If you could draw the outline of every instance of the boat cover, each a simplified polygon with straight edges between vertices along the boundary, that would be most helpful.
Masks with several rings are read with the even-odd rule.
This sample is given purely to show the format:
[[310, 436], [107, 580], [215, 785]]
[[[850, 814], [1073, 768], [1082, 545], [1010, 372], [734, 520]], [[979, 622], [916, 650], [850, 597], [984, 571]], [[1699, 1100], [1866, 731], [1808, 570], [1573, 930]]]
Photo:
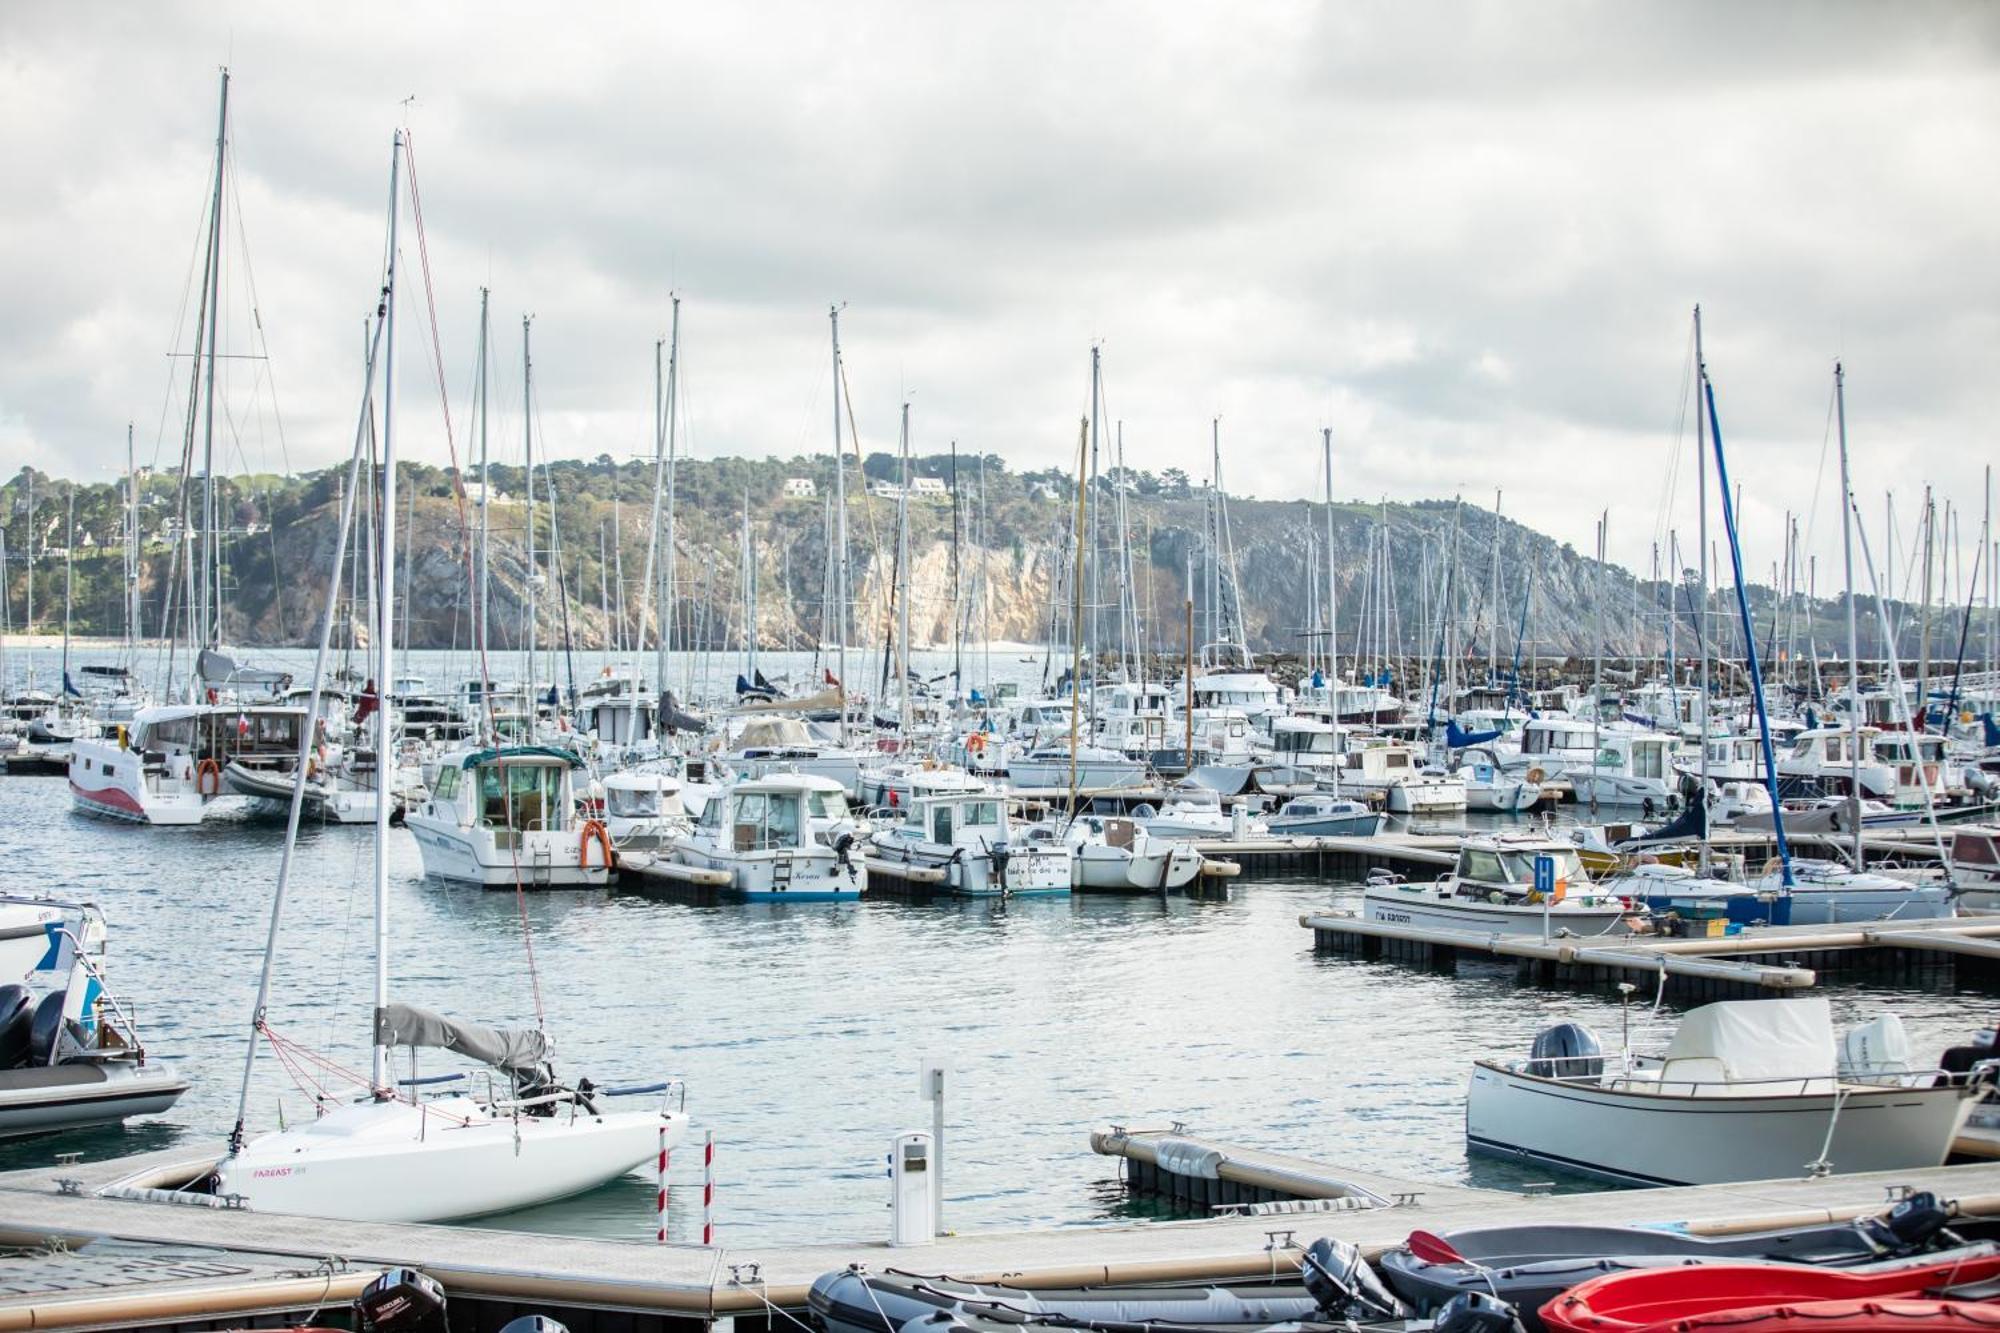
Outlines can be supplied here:
[[494, 1028], [453, 1020], [437, 1012], [413, 1005], [392, 1003], [375, 1010], [375, 1043], [384, 1046], [433, 1047], [455, 1051], [497, 1068], [512, 1070], [533, 1069], [547, 1057], [546, 1035], [536, 1030]]
[[734, 711], [740, 715], [764, 712], [794, 713], [838, 709], [842, 703], [842, 692], [836, 689], [825, 689], [815, 694], [799, 698], [765, 697], [746, 696]]
[[736, 748], [743, 751], [758, 749], [782, 749], [808, 747], [812, 745], [812, 739], [802, 723], [792, 718], [761, 718], [751, 720], [744, 724], [735, 742]]
[[1809, 1080], [1803, 1091], [1830, 1092], [1836, 1076], [1836, 1045], [1828, 1000], [1823, 997], [1734, 1001], [1709, 1004], [1686, 1014], [1667, 1049], [1661, 1076], [1663, 1084], [1685, 1079], [1705, 1083], [1743, 1083], [1753, 1085], [1732, 1089], [1704, 1088], [1702, 1092], [1742, 1095], [1792, 1095], [1803, 1089], [1787, 1080]]

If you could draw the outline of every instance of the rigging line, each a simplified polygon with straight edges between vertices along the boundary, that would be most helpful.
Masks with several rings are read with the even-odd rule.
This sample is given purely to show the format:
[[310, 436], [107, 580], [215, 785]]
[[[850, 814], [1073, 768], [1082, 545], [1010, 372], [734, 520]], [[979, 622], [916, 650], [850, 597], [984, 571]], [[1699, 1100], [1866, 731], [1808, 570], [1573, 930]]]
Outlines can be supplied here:
[[1673, 502], [1678, 492], [1679, 476], [1684, 454], [1685, 427], [1694, 359], [1694, 332], [1690, 323], [1686, 356], [1678, 399], [1677, 413], [1661, 502], [1657, 513], [1653, 539], [1656, 544], [1661, 544], [1670, 526]]
[[[463, 474], [456, 451], [455, 434], [444, 370], [433, 280], [422, 208], [414, 144], [411, 135], [405, 131], [405, 164], [410, 186], [410, 199], [425, 293], [432, 365], [436, 376], [444, 422], [460, 536], [459, 546], [464, 558], [469, 586], [476, 586], [475, 560], [470, 537], [471, 530]], [[481, 682], [492, 680], [483, 640], [479, 646]], [[532, 503], [532, 480], [530, 476], [529, 491]]]
[[243, 219], [241, 195], [235, 183], [240, 180], [236, 151], [236, 136], [232, 135], [226, 142], [224, 151], [232, 169], [225, 175], [231, 186], [228, 195], [235, 208], [239, 248], [250, 302], [250, 316], [264, 360], [258, 374], [268, 380], [272, 413], [285, 474], [290, 474], [291, 470], [274, 375], [271, 369], [270, 350], [261, 317], [261, 310], [247, 238], [247, 227]]

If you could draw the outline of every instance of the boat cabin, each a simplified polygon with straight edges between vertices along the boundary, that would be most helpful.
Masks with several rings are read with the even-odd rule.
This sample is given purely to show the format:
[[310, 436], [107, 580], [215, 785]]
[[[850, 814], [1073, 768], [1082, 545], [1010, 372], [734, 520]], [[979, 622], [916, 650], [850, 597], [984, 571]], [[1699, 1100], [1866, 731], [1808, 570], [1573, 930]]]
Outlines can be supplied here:
[[947, 849], [961, 847], [984, 850], [1007, 841], [1009, 836], [1004, 800], [998, 793], [919, 796], [912, 801], [899, 832], [908, 841], [931, 844]]
[[453, 806], [458, 812], [460, 826], [522, 831], [569, 828], [575, 822], [572, 774], [581, 761], [572, 753], [544, 747], [517, 746], [462, 752], [441, 764], [432, 794], [432, 806]]
[[141, 753], [148, 768], [175, 755], [187, 756], [198, 762], [212, 760], [221, 766], [237, 760], [252, 768], [287, 767], [297, 759], [306, 714], [304, 708], [264, 706], [239, 708], [190, 705], [141, 710], [134, 718], [126, 736], [125, 747]]
[[1514, 897], [1534, 890], [1536, 860], [1545, 856], [1553, 861], [1554, 880], [1559, 896], [1592, 882], [1575, 846], [1555, 841], [1527, 838], [1474, 838], [1463, 843], [1453, 872], [1461, 888], [1492, 889]]
[[1279, 717], [1272, 721], [1271, 749], [1275, 760], [1300, 767], [1332, 769], [1338, 765], [1345, 732], [1330, 723], [1302, 717]]
[[741, 853], [800, 849], [827, 845], [826, 833], [834, 824], [848, 819], [844, 790], [837, 781], [805, 774], [779, 774], [740, 782], [706, 804], [699, 825], [720, 850]]

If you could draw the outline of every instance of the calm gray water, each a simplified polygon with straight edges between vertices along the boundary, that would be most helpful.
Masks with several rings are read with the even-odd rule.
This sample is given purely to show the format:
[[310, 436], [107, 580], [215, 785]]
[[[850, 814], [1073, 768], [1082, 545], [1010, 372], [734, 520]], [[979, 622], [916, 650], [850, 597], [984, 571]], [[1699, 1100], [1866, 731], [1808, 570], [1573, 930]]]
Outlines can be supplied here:
[[[883, 1236], [888, 1228], [882, 1158], [891, 1134], [930, 1123], [916, 1084], [920, 1058], [937, 1053], [953, 1062], [946, 1145], [946, 1224], [956, 1230], [1090, 1222], [1128, 1215], [1114, 1162], [1089, 1152], [1092, 1128], [1185, 1121], [1193, 1132], [1427, 1180], [1503, 1184], [1522, 1175], [1464, 1152], [1461, 1108], [1469, 1060], [1481, 1053], [1521, 1053], [1545, 1023], [1578, 1016], [1616, 1039], [1619, 1006], [1606, 998], [1516, 988], [1503, 966], [1440, 977], [1397, 966], [1315, 957], [1298, 917], [1342, 891], [1296, 880], [1237, 880], [1226, 900], [1077, 898], [994, 904], [703, 905], [597, 891], [533, 895], [524, 904], [560, 1067], [609, 1082], [685, 1077], [695, 1132], [674, 1162], [674, 1237], [698, 1239], [700, 1134], [717, 1138], [718, 1223], [726, 1240], [776, 1242]], [[0, 838], [11, 890], [89, 897], [108, 913], [113, 989], [135, 1001], [148, 1044], [193, 1075], [196, 1087], [170, 1116], [124, 1129], [0, 1145], [0, 1167], [39, 1165], [77, 1147], [94, 1157], [216, 1138], [230, 1125], [282, 830], [218, 813], [194, 830], [149, 830], [74, 815], [61, 779], [0, 777]], [[321, 827], [302, 836], [271, 1023], [353, 1068], [365, 1068], [370, 989], [370, 831]], [[395, 995], [474, 1020], [531, 1023], [534, 1005], [516, 896], [423, 882], [414, 842], [396, 829], [390, 850]], [[490, 1222], [528, 1230], [648, 1238], [654, 1227], [651, 1179], [637, 1174], [587, 1196]], [[1843, 989], [1832, 996], [1843, 1020], [1891, 1004], [1927, 1053], [1992, 1017], [1985, 1002], [1948, 994]], [[308, 1104], [268, 1059], [260, 1064], [252, 1105], [257, 1129], [308, 1114]]]

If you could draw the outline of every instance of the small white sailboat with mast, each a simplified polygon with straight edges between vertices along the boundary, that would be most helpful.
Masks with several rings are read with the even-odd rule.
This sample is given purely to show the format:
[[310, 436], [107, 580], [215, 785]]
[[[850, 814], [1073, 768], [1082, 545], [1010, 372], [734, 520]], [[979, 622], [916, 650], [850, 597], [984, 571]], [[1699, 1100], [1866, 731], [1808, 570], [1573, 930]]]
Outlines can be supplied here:
[[[193, 1183], [166, 1196], [183, 1200], [203, 1193], [261, 1211], [380, 1221], [435, 1221], [513, 1210], [587, 1190], [626, 1172], [680, 1140], [687, 1124], [679, 1108], [613, 1113], [602, 1105], [611, 1090], [556, 1079], [539, 1016], [534, 1028], [508, 1029], [464, 1023], [391, 998], [387, 804], [377, 806], [373, 872], [375, 961], [370, 1070], [351, 1074], [273, 1031], [268, 1018], [277, 944], [302, 806], [302, 785], [295, 789], [272, 912], [236, 1123], [225, 1156], [205, 1165]], [[393, 585], [396, 465], [394, 439], [397, 186], [403, 169], [405, 137], [399, 131], [394, 142], [385, 279], [364, 380], [364, 404], [373, 396], [377, 347], [383, 351], [382, 474], [379, 527], [382, 568], [376, 627], [381, 678], [394, 679]], [[308, 1059], [318, 1079], [344, 1075], [359, 1087], [356, 1099], [335, 1105], [314, 1089], [319, 1115], [308, 1123], [253, 1137], [247, 1127], [251, 1080], [259, 1045], [267, 1042], [287, 1060]], [[427, 1099], [421, 1089], [441, 1081], [416, 1075], [417, 1051], [444, 1048], [486, 1065], [490, 1089], [482, 1097], [455, 1090]], [[331, 624], [323, 625], [314, 675], [315, 697], [325, 676]], [[367, 415], [365, 405], [350, 474], [358, 474], [363, 456]], [[381, 710], [375, 716], [378, 745], [387, 750], [391, 722]], [[412, 1074], [399, 1082], [390, 1063], [407, 1053]], [[664, 1092], [677, 1085], [653, 1085], [633, 1093]]]

